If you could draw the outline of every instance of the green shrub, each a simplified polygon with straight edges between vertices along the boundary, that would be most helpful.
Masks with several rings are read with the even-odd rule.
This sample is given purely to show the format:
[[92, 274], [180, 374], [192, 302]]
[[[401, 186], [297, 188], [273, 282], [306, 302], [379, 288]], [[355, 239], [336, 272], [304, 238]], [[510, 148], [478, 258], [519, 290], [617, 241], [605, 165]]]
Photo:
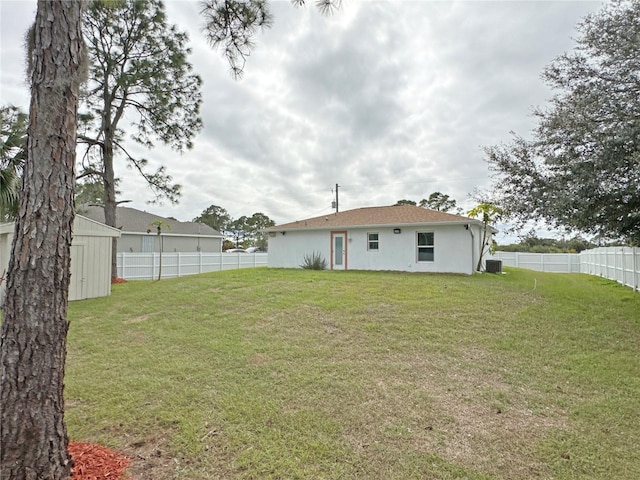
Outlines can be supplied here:
[[315, 251], [310, 255], [304, 255], [304, 263], [300, 266], [304, 269], [317, 270], [323, 270], [327, 268], [327, 263], [320, 253]]

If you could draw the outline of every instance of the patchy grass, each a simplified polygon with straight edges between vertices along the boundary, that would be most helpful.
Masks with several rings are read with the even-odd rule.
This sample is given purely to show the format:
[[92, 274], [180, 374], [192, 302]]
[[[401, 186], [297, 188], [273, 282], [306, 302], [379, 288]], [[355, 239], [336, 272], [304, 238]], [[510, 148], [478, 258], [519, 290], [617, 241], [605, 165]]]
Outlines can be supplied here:
[[496, 479], [640, 479], [640, 295], [611, 282], [583, 275], [552, 275], [509, 268], [506, 275], [449, 276], [377, 272], [340, 272], [257, 268], [208, 274], [158, 282], [132, 282], [114, 286], [111, 297], [71, 303], [66, 390], [68, 427], [72, 440], [95, 442], [121, 449], [133, 457], [132, 476], [137, 479], [347, 478]]

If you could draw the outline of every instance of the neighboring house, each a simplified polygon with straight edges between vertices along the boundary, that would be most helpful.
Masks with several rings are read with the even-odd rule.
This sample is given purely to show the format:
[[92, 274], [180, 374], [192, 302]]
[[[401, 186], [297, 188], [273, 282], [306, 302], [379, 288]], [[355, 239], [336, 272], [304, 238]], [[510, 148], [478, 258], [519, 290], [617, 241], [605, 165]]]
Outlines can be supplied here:
[[[221, 253], [223, 236], [217, 231], [205, 224], [194, 222], [182, 222], [177, 220], [162, 217], [132, 208], [122, 207], [116, 207], [116, 226], [122, 232], [117, 246], [118, 252], [160, 252], [160, 237], [157, 233], [157, 223], [161, 221], [162, 251], [167, 252], [208, 252]], [[79, 213], [100, 222], [104, 222], [104, 211], [103, 207], [82, 205], [77, 208]]]
[[[71, 278], [69, 288], [69, 300], [77, 300], [111, 295], [111, 258], [112, 238], [120, 236], [120, 231], [80, 215], [76, 215], [73, 225], [73, 236], [71, 248]], [[0, 277], [8, 268], [15, 227], [14, 223], [0, 224]], [[4, 304], [4, 282], [0, 287], [0, 305]]]
[[[478, 220], [410, 205], [391, 206], [362, 208], [326, 215], [267, 228], [269, 236], [269, 267], [290, 268], [300, 267], [304, 262], [304, 258], [315, 253], [321, 254], [327, 262], [328, 268], [335, 270], [383, 270], [472, 274], [476, 269], [481, 250], [483, 223]], [[492, 227], [490, 234], [496, 233]]]

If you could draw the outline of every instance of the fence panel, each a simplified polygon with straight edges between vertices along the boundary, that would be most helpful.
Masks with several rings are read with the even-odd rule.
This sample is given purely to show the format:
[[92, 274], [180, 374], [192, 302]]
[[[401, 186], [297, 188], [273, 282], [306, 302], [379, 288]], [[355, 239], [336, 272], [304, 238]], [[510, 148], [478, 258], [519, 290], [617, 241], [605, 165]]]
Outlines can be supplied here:
[[592, 249], [581, 253], [581, 272], [606, 278], [616, 281], [637, 291], [640, 286], [640, 249], [636, 247], [599, 247], [601, 248]]
[[640, 248], [634, 247], [601, 247], [584, 251], [579, 254], [544, 254], [513, 252], [496, 252], [490, 257], [502, 261], [504, 266], [509, 266], [547, 272], [564, 273], [584, 273], [599, 276], [616, 281], [635, 290], [640, 288]]
[[493, 253], [492, 258], [503, 261], [503, 265], [545, 272], [562, 273], [576, 273], [580, 272], [580, 259], [578, 254], [563, 253], [557, 254], [526, 253], [522, 252], [498, 252]]
[[162, 254], [162, 264], [160, 264], [160, 254], [155, 252], [135, 253], [120, 252], [117, 257], [118, 276], [128, 280], [146, 280], [158, 278], [159, 273], [164, 278], [172, 278], [201, 273], [242, 268], [249, 268], [268, 265], [268, 253], [221, 253], [199, 252], [167, 252]]

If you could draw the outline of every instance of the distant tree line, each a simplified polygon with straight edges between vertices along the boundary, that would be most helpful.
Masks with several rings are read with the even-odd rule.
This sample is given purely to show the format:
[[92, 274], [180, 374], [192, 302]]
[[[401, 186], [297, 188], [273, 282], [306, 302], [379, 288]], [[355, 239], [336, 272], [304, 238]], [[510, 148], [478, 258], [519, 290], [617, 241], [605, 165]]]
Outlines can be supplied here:
[[584, 250], [595, 248], [599, 246], [578, 235], [568, 239], [539, 238], [532, 231], [526, 235], [520, 238], [520, 242], [507, 245], [496, 245], [495, 249], [500, 251], [513, 252], [536, 253], [579, 253]]
[[457, 207], [456, 200], [449, 197], [449, 195], [438, 192], [434, 192], [430, 194], [428, 198], [424, 198], [418, 202], [412, 200], [402, 199], [397, 201], [395, 205], [412, 205], [439, 211], [446, 212], [454, 210], [458, 215], [462, 214], [462, 208]]
[[266, 228], [275, 225], [275, 222], [263, 213], [257, 212], [249, 217], [243, 215], [237, 219], [233, 219], [225, 208], [215, 205], [211, 205], [192, 221], [205, 224], [220, 232], [227, 237], [224, 241], [223, 250], [230, 248], [247, 248], [251, 246], [255, 246], [263, 250], [267, 249], [268, 241], [267, 236], [261, 231]]

